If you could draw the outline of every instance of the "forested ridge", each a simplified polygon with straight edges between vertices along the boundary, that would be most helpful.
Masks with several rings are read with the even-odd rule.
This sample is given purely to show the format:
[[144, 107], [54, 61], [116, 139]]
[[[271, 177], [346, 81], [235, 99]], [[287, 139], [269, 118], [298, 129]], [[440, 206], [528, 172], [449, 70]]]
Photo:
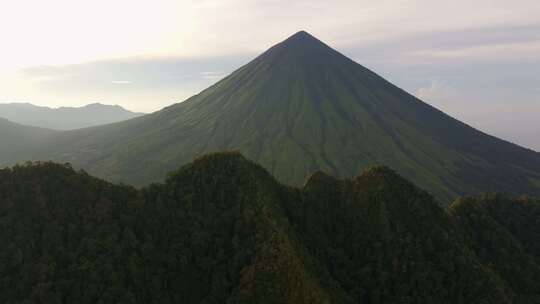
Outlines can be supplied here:
[[313, 174], [301, 188], [294, 188], [280, 184], [264, 169], [233, 151], [203, 156], [171, 173], [163, 184], [154, 184], [141, 189], [108, 183], [65, 165], [50, 163], [31, 163], [0, 170], [0, 303], [528, 303], [540, 303], [540, 246], [540, 201], [529, 198], [514, 198], [498, 195], [460, 198], [445, 211], [431, 196], [386, 167], [374, 167], [351, 179], [337, 179], [321, 172]]

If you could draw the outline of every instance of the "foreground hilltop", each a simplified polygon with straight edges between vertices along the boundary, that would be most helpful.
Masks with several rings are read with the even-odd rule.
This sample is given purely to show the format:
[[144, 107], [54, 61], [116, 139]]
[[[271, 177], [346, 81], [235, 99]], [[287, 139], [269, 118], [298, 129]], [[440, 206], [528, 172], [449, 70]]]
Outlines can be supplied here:
[[[323, 173], [314, 173], [302, 188], [291, 188], [278, 183], [266, 170], [236, 153], [221, 153], [201, 157], [169, 175], [164, 184], [157, 184], [138, 190], [128, 186], [114, 185], [61, 165], [39, 163], [0, 170], [0, 265], [0, 302], [77, 303], [429, 303], [538, 303], [540, 292], [538, 285], [539, 263], [537, 215], [540, 205], [539, 201], [482, 198], [459, 200], [446, 212], [427, 194], [386, 167], [373, 167], [354, 179], [339, 180]], [[489, 234], [494, 226], [498, 235]]]
[[[448, 116], [388, 82], [374, 73], [339, 53], [306, 32], [300, 32], [275, 46], [211, 87], [183, 102], [149, 115], [113, 125], [61, 133], [46, 141], [39, 141], [27, 146], [26, 153], [18, 153], [18, 160], [53, 160], [72, 163], [100, 177], [139, 186], [162, 180], [165, 173], [205, 153], [226, 150], [238, 150], [267, 169], [282, 182], [298, 186], [313, 172], [320, 170], [339, 177], [352, 177], [374, 164], [389, 166], [447, 204], [459, 195], [495, 191], [520, 194], [540, 195], [540, 154], [482, 133]], [[0, 165], [13, 163], [0, 158]]]

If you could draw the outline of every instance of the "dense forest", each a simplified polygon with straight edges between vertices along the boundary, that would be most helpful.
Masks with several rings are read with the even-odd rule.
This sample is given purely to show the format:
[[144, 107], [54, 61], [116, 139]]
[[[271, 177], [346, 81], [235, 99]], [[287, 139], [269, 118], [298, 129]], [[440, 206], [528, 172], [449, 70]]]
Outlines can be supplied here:
[[445, 211], [432, 196], [385, 167], [373, 167], [354, 179], [340, 180], [320, 172], [311, 176], [301, 189], [280, 184], [264, 169], [234, 152], [203, 156], [171, 173], [163, 184], [154, 184], [142, 189], [108, 183], [65, 165], [49, 163], [29, 163], [0, 171], [0, 303], [363, 303], [540, 303], [540, 201], [528, 198], [513, 198], [500, 195], [489, 195], [459, 199]]

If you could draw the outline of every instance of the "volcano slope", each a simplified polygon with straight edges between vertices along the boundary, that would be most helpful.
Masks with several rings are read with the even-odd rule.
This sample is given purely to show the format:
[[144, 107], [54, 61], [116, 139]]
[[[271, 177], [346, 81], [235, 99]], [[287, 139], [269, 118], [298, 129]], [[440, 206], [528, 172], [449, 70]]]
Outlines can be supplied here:
[[426, 104], [334, 50], [306, 32], [299, 32], [261, 55], [211, 87], [183, 102], [146, 116], [125, 122], [100, 127], [60, 133], [46, 144], [29, 146], [30, 154], [19, 153], [19, 159], [52, 160], [71, 163], [103, 178], [139, 186], [161, 180], [165, 173], [205, 153], [226, 150], [239, 150], [247, 157], [261, 164], [282, 182], [298, 186], [313, 172], [320, 170], [337, 177], [353, 177], [367, 167], [378, 164], [388, 166], [436, 196], [444, 204], [448, 204], [458, 195], [497, 191], [510, 193], [540, 195], [540, 154], [482, 133]]

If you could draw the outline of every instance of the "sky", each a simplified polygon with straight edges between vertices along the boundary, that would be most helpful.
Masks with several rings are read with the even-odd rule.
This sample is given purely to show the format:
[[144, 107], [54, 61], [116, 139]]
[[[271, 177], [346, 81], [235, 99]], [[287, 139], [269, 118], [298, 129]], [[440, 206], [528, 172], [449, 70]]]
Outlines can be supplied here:
[[249, 61], [269, 47], [300, 30], [306, 30], [336, 49], [428, 103], [482, 131], [540, 151], [540, 0], [456, 0], [452, 1], [432, 0], [323, 0], [203, 0], [193, 1], [171, 0], [18, 0], [4, 2], [0, 11], [0, 103], [25, 102], [52, 107], [79, 106], [95, 102], [120, 105], [134, 111], [151, 112], [173, 103], [180, 102], [210, 85]]

